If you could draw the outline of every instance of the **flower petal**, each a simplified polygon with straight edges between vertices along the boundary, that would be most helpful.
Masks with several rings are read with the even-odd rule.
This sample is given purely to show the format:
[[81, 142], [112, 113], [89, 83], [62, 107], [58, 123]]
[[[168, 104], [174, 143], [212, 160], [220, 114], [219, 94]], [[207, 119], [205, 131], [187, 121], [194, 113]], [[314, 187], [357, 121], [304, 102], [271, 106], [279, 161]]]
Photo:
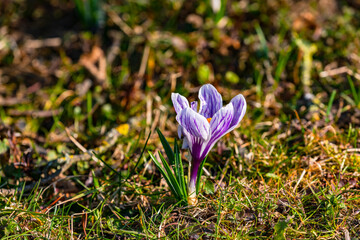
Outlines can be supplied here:
[[189, 144], [186, 136], [184, 135], [186, 134], [182, 126], [180, 124], [178, 127], [178, 135], [179, 139], [182, 139], [183, 140], [182, 149], [186, 149], [189, 148]]
[[193, 101], [192, 103], [191, 101], [191, 108], [196, 112], [198, 112], [198, 102], [197, 101]]
[[171, 97], [176, 113], [178, 114], [185, 108], [189, 107], [189, 103], [187, 99], [183, 96], [177, 93], [172, 93]]
[[210, 125], [210, 132], [211, 132], [209, 140], [205, 143], [203, 144], [207, 145], [201, 149], [200, 158], [205, 158], [205, 157], [220, 138], [226, 134], [231, 126], [231, 123], [233, 119], [234, 113], [234, 109], [232, 104], [229, 104], [224, 107], [221, 108], [214, 116], [211, 120]]
[[210, 132], [210, 125], [204, 116], [201, 115], [189, 107], [184, 109], [177, 115], [176, 119], [183, 128], [190, 134], [195, 137], [202, 138], [200, 139], [206, 140], [208, 139]]
[[177, 130], [179, 139], [182, 139], [184, 134], [183, 133], [183, 129], [181, 125], [179, 125]]
[[188, 149], [189, 147], [189, 143], [186, 137], [185, 139], [184, 137], [182, 145], [182, 149]]
[[244, 116], [246, 111], [247, 106], [246, 101], [242, 94], [239, 94], [232, 99], [230, 103], [233, 105], [234, 111], [234, 117], [233, 117], [229, 131], [233, 130], [240, 122]]
[[210, 124], [211, 134], [211, 140], [213, 139], [220, 138], [225, 134], [231, 125], [234, 115], [234, 108], [232, 104], [225, 105], [227, 106], [221, 108], [214, 116], [211, 120]]
[[208, 84], [201, 86], [199, 93], [200, 104], [200, 108], [199, 113], [205, 117], [206, 118], [212, 118], [217, 111], [223, 106], [222, 99], [222, 98], [220, 94], [213, 85], [209, 84]]

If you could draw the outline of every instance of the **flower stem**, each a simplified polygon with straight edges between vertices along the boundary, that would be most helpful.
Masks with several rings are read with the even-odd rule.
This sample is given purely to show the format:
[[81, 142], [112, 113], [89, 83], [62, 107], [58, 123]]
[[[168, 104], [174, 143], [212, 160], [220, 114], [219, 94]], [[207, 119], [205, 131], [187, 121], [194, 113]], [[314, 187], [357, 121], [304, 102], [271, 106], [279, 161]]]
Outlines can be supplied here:
[[193, 159], [191, 168], [190, 179], [188, 188], [188, 192], [189, 196], [188, 197], [188, 201], [189, 205], [196, 205], [197, 201], [196, 185], [198, 172], [201, 161], [197, 161], [194, 159]]

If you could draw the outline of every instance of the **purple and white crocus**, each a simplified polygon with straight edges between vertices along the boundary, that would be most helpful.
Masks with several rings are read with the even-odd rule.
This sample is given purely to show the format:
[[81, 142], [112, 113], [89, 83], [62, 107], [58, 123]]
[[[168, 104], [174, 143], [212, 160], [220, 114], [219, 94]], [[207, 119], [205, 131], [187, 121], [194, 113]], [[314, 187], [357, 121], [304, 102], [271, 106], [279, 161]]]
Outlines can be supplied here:
[[215, 87], [210, 84], [206, 84], [201, 87], [199, 92], [200, 106], [198, 111], [198, 102], [196, 101], [189, 103], [185, 97], [177, 93], [172, 93], [172, 101], [177, 114], [176, 119], [180, 125], [178, 131], [180, 139], [183, 135], [184, 137], [183, 148], [189, 148], [192, 157], [190, 178], [189, 185], [189, 203], [193, 204], [197, 202], [196, 193], [196, 183], [199, 167], [201, 163], [218, 140], [223, 136], [238, 126], [246, 111], [246, 101], [242, 94], [235, 96], [230, 103], [223, 107], [222, 97]]

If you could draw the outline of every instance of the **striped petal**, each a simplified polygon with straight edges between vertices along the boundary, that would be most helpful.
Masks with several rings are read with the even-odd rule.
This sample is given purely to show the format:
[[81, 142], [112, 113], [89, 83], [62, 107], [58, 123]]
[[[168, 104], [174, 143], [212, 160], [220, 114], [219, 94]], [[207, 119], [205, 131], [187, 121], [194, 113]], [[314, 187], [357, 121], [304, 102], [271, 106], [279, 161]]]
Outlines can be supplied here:
[[210, 124], [211, 134], [211, 140], [215, 140], [216, 141], [224, 135], [227, 131], [231, 125], [234, 115], [234, 108], [232, 104], [225, 105], [227, 106], [221, 108], [214, 116], [211, 120]]
[[192, 109], [189, 107], [184, 109], [177, 115], [176, 119], [183, 128], [190, 134], [195, 137], [201, 138], [202, 140], [206, 140], [209, 138], [210, 130], [210, 125], [205, 117], [196, 112]]
[[177, 93], [172, 93], [171, 97], [176, 113], [178, 114], [185, 108], [189, 107], [189, 103], [187, 99], [183, 96]]
[[198, 102], [197, 101], [193, 101], [192, 103], [191, 101], [191, 107], [196, 113], [198, 110]]
[[212, 118], [216, 112], [220, 110], [223, 105], [222, 100], [222, 98], [220, 94], [216, 89], [215, 87], [210, 84], [206, 84], [201, 87], [199, 93], [200, 104], [200, 108], [199, 113], [205, 117], [206, 118]]
[[244, 116], [246, 111], [247, 106], [246, 101], [242, 94], [240, 94], [236, 96], [231, 100], [230, 104], [232, 104], [234, 109], [234, 117], [233, 117], [229, 131], [233, 130], [236, 126], [237, 127], [240, 122]]
[[234, 109], [232, 104], [229, 104], [224, 107], [221, 108], [214, 116], [211, 120], [210, 125], [210, 139], [205, 143], [206, 145], [202, 150], [201, 154], [201, 158], [205, 158], [205, 157], [213, 147], [219, 139], [227, 133], [229, 132], [229, 128], [231, 127], [231, 123], [233, 119], [234, 115]]

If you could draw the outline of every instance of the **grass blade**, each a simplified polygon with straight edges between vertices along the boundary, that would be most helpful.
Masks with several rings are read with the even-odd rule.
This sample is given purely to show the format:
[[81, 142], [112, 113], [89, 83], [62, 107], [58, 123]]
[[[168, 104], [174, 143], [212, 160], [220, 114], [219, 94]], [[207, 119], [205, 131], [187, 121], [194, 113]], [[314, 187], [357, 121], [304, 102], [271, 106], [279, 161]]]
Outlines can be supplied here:
[[199, 170], [196, 183], [196, 194], [199, 194], [200, 186], [201, 177], [203, 172], [203, 167], [206, 161], [207, 157], [207, 155], [204, 160], [201, 163], [199, 167]]
[[121, 174], [113, 168], [101, 158], [99, 154], [98, 154], [93, 151], [91, 152], [89, 152], [98, 158], [103, 164], [117, 175], [120, 177], [121, 180]]
[[156, 128], [156, 130], [159, 136], [161, 142], [163, 146], [170, 163], [170, 165], [174, 165], [174, 153], [171, 148], [168, 142], [164, 136], [158, 128]]
[[275, 75], [274, 78], [276, 82], [279, 82], [280, 80], [281, 75], [283, 72], [290, 57], [292, 52], [292, 49], [290, 45], [290, 48], [281, 52], [280, 55], [278, 63], [275, 71]]
[[215, 18], [215, 22], [218, 23], [225, 15], [226, 8], [226, 4], [227, 0], [219, 0], [221, 1], [221, 5], [220, 10], [216, 13]]
[[165, 159], [161, 153], [159, 151], [159, 155], [165, 169], [168, 175], [169, 179], [174, 187], [175, 190], [177, 194], [175, 195], [179, 196], [179, 200], [184, 199], [184, 197], [185, 197], [173, 172]]
[[[161, 174], [164, 178], [169, 186], [171, 191], [175, 196], [177, 198], [179, 198], [175, 189], [170, 180], [169, 175], [168, 177], [167, 173], [160, 163], [156, 158], [151, 152], [148, 152], [151, 158], [160, 172], [161, 172]], [[161, 153], [160, 154], [161, 156]]]
[[266, 59], [270, 58], [268, 56], [268, 52], [269, 52], [266, 39], [261, 27], [260, 26], [258, 23], [255, 26], [255, 30], [259, 39], [261, 47], [261, 52]]
[[151, 130], [147, 138], [141, 153], [135, 166], [133, 169], [128, 175], [125, 180], [125, 181], [128, 180], [131, 175], [133, 175], [134, 172], [140, 162], [142, 157], [147, 145], [149, 139], [151, 135]]
[[353, 82], [350, 76], [347, 77], [349, 82], [350, 87], [355, 103], [356, 106], [358, 106], [359, 102], [359, 97], [357, 93]]
[[175, 161], [175, 166], [177, 169], [177, 173], [176, 175], [178, 179], [179, 184], [182, 189], [184, 196], [188, 197], [187, 196], [187, 190], [186, 183], [184, 177], [184, 170], [183, 166], [179, 149], [179, 147], [176, 140], [175, 141], [174, 147]]
[[331, 109], [334, 99], [336, 95], [336, 90], [333, 90], [331, 95], [330, 98], [327, 109], [327, 113], [326, 122], [329, 122], [329, 117], [331, 113]]

